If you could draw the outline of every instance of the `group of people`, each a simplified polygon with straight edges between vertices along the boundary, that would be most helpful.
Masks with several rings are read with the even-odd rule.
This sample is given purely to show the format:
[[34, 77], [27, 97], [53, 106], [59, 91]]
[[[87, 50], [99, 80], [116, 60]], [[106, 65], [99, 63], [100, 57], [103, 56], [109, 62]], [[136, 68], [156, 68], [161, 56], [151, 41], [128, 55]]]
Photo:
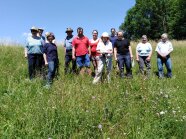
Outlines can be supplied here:
[[[69, 28], [65, 31], [67, 35], [64, 41], [65, 55], [65, 63], [64, 68], [65, 74], [74, 73], [93, 75], [94, 76], [93, 85], [99, 82], [103, 74], [104, 66], [106, 67], [106, 71], [107, 81], [110, 82], [111, 78], [111, 72], [113, 66], [119, 69], [119, 74], [121, 78], [132, 78], [132, 67], [133, 55], [131, 46], [129, 40], [125, 38], [122, 31], [115, 32], [117, 31], [112, 27], [110, 36], [107, 32], [103, 32], [100, 38], [98, 36], [98, 31], [93, 29], [92, 34], [92, 39], [89, 39], [84, 35], [82, 26], [77, 29], [77, 36], [73, 36], [73, 29]], [[47, 82], [46, 86], [50, 86], [54, 78], [59, 65], [59, 62], [57, 48], [55, 41], [55, 35], [51, 32], [46, 32], [45, 36], [42, 36], [43, 30], [42, 28], [31, 27], [31, 33], [32, 35], [27, 38], [27, 43], [25, 49], [25, 56], [28, 60], [29, 78], [32, 80], [35, 76], [37, 70], [41, 75], [43, 72], [43, 66], [46, 65], [48, 66]], [[170, 54], [173, 50], [172, 43], [168, 39], [168, 35], [165, 33], [161, 35], [161, 40], [156, 46], [158, 74], [159, 78], [164, 78], [163, 68], [163, 64], [165, 64], [167, 71], [167, 77], [170, 78], [172, 77], [172, 68], [171, 63]], [[151, 65], [152, 47], [148, 40], [147, 36], [143, 35], [140, 42], [136, 48], [136, 60], [139, 66], [139, 70], [142, 75], [150, 76]], [[115, 58], [116, 64], [113, 64], [113, 57]], [[93, 72], [91, 69], [91, 61], [93, 66]], [[126, 70], [126, 73], [124, 73], [124, 66]], [[145, 71], [145, 65], [147, 70]], [[72, 66], [69, 65], [72, 64]]]

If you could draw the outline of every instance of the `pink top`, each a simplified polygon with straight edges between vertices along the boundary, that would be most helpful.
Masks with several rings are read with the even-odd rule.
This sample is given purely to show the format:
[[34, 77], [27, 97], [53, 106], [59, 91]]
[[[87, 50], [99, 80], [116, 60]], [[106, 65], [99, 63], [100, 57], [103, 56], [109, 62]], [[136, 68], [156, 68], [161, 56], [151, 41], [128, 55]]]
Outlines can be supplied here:
[[99, 53], [97, 53], [96, 49], [99, 42], [99, 40], [95, 41], [93, 39], [89, 41], [89, 43], [91, 50], [91, 56], [99, 56]]

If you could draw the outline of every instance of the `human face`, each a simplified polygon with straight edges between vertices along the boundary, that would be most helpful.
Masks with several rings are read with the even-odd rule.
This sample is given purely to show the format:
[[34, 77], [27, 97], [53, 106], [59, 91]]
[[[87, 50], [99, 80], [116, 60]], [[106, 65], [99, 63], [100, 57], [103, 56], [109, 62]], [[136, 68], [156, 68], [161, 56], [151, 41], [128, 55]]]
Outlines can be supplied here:
[[72, 35], [72, 31], [67, 31], [67, 36], [71, 36]]
[[167, 40], [167, 38], [165, 37], [163, 37], [161, 38], [163, 42], [166, 42]]
[[111, 31], [112, 36], [113, 35], [115, 35], [115, 30], [113, 28]]
[[54, 37], [52, 36], [48, 36], [47, 39], [51, 44], [54, 39]]
[[83, 35], [83, 30], [82, 29], [78, 29], [77, 33], [78, 31], [78, 35]]
[[35, 36], [37, 35], [38, 31], [36, 30], [31, 30], [32, 35]]
[[107, 42], [108, 40], [108, 38], [106, 37], [102, 37], [103, 42]]
[[93, 39], [97, 39], [98, 35], [99, 34], [95, 31], [91, 34], [93, 35]]
[[41, 36], [43, 32], [43, 30], [38, 30], [39, 35]]
[[123, 33], [122, 32], [118, 32], [118, 36], [117, 34], [119, 40], [122, 40], [123, 36]]
[[142, 38], [142, 43], [146, 43], [147, 42], [147, 38], [145, 37]]

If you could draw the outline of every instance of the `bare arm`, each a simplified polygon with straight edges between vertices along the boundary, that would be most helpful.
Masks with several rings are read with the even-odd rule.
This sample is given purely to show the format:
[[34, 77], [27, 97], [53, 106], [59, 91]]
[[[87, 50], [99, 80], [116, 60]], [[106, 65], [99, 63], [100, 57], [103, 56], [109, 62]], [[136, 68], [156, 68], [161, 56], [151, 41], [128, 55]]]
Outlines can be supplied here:
[[139, 55], [137, 49], [136, 52], [136, 61], [139, 61]]
[[132, 49], [130, 45], [129, 47], [129, 51], [131, 59], [133, 58]]
[[26, 47], [24, 50], [25, 58], [29, 57], [28, 56], [28, 51]]
[[45, 52], [43, 55], [45, 63], [45, 65], [48, 65], [48, 61], [47, 60]]
[[72, 47], [72, 59], [76, 60], [75, 59], [75, 49], [76, 48]]
[[116, 62], [117, 60], [117, 49], [118, 48], [114, 47], [114, 55]]

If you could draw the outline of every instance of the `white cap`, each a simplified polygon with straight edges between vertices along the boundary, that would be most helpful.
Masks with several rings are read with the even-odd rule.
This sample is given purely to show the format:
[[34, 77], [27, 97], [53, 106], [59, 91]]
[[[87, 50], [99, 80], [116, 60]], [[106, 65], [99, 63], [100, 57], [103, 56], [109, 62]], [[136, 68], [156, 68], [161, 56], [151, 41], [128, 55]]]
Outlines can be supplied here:
[[103, 32], [102, 35], [102, 37], [106, 37], [109, 38], [109, 34], [107, 32]]

